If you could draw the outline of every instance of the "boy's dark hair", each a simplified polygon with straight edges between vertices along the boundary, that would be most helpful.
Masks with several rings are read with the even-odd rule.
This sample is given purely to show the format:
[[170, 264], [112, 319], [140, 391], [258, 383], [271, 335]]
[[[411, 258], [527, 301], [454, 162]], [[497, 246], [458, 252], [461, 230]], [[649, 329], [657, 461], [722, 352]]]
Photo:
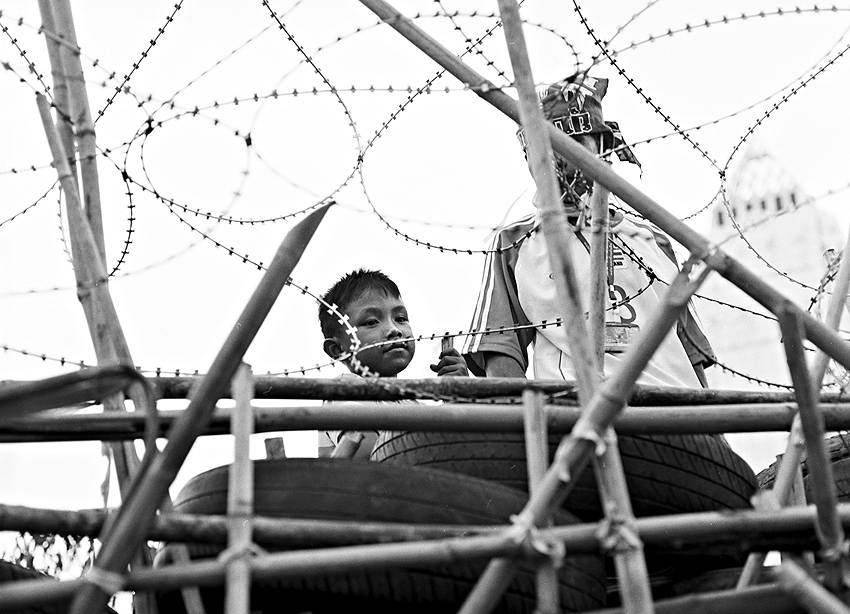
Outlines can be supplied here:
[[[321, 298], [329, 305], [336, 305], [339, 312], [345, 314], [348, 306], [365, 292], [373, 289], [382, 291], [394, 298], [400, 298], [400, 292], [397, 286], [387, 275], [380, 271], [361, 268], [346, 274], [331, 287]], [[319, 310], [319, 320], [324, 338], [332, 338], [340, 330], [339, 317], [336, 313], [329, 313], [328, 307], [320, 303]]]

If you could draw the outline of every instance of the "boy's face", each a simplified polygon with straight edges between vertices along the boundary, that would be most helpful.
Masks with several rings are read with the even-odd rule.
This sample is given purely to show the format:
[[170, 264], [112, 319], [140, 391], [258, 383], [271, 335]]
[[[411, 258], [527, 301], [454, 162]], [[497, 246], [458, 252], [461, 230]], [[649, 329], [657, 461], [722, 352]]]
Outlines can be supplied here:
[[[406, 308], [400, 298], [395, 298], [378, 289], [371, 289], [365, 292], [345, 309], [351, 325], [357, 328], [357, 334], [362, 346], [383, 342], [408, 338], [413, 336]], [[394, 377], [409, 365], [415, 352], [415, 342], [409, 339], [367, 349], [357, 353], [357, 359], [371, 370], [384, 377]], [[325, 339], [325, 351], [334, 359], [351, 348], [351, 339], [342, 332], [333, 339]]]

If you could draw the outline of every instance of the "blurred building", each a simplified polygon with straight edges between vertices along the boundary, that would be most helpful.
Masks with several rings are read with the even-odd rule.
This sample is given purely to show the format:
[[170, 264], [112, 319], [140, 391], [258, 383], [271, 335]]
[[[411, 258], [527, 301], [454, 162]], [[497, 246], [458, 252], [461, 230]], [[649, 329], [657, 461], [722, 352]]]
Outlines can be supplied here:
[[[726, 187], [725, 202], [720, 197], [712, 206], [709, 239], [804, 309], [817, 313], [819, 306], [825, 315], [828, 296], [817, 292], [827, 270], [830, 248], [840, 254], [847, 234], [832, 215], [816, 203], [765, 148], [754, 143], [745, 152], [736, 166], [731, 170]], [[707, 371], [713, 388], [748, 389], [765, 386], [761, 381], [788, 385], [790, 381], [777, 322], [756, 314], [770, 314], [733, 284], [713, 273], [698, 293], [719, 302], [696, 298], [695, 304], [719, 360], [729, 371], [716, 366]], [[753, 379], [732, 374], [732, 369]]]

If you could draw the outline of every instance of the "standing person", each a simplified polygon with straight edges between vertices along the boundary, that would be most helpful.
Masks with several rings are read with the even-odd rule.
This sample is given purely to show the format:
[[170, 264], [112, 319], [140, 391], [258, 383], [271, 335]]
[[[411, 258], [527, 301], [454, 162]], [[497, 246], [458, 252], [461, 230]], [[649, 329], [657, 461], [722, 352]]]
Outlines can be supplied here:
[[[362, 374], [394, 378], [410, 364], [415, 352], [415, 344], [407, 310], [396, 284], [381, 271], [358, 269], [344, 276], [326, 292], [319, 310], [320, 325], [324, 336], [323, 349], [331, 358], [342, 359], [351, 372], [341, 377], [358, 377]], [[350, 431], [319, 431], [319, 457], [335, 455], [368, 459], [378, 435], [377, 431], [358, 432]], [[441, 351], [438, 363], [429, 366], [439, 376], [468, 376], [466, 363], [455, 348]], [[363, 349], [351, 354], [352, 338], [338, 316], [324, 305], [334, 305], [354, 329]], [[393, 403], [417, 403], [412, 400]]]
[[[576, 379], [565, 329], [556, 323], [563, 313], [553, 279], [547, 246], [540, 224], [540, 210], [535, 196], [534, 203], [538, 211], [507, 226], [497, 233], [487, 257], [471, 330], [480, 334], [470, 335], [462, 350], [472, 374], [493, 377], [525, 377], [529, 365], [528, 346], [533, 348], [533, 374], [536, 379]], [[628, 344], [637, 337], [641, 326], [659, 305], [660, 298], [679, 270], [669, 238], [653, 225], [609, 206], [608, 282], [609, 298], [606, 310], [606, 347], [603, 370], [609, 375], [616, 368]], [[607, 90], [608, 81], [579, 73], [549, 86], [540, 96], [545, 118], [594, 153], [608, 155], [615, 150], [621, 160], [637, 164], [637, 160], [623, 142], [616, 123], [603, 120], [601, 101]], [[714, 354], [689, 305], [680, 317], [674, 335], [671, 331], [637, 381], [644, 384], [684, 387], [707, 387], [704, 368], [714, 363]], [[590, 282], [589, 229], [591, 183], [569, 162], [555, 153], [555, 169], [561, 192], [561, 200], [577, 238], [570, 255], [579, 280], [581, 304], [587, 308]], [[525, 150], [522, 129], [517, 134]], [[502, 328], [504, 332], [487, 332]]]

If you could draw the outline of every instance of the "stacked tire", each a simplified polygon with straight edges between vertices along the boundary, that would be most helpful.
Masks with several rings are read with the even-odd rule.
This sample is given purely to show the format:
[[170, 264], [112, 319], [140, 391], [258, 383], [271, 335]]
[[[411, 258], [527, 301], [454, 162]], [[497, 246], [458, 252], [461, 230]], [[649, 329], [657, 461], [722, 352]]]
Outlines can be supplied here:
[[[750, 498], [757, 490], [757, 480], [750, 466], [732, 450], [722, 435], [619, 435], [618, 443], [627, 485], [635, 516], [641, 517], [750, 508]], [[371, 460], [412, 467], [421, 467], [464, 474], [489, 481], [527, 493], [527, 474], [524, 437], [519, 434], [418, 432], [384, 432], [379, 436]], [[681, 581], [711, 570], [741, 565], [744, 556], [705, 556], [699, 552], [666, 551], [647, 553], [647, 562], [656, 597], [670, 596]], [[578, 478], [562, 507], [586, 523], [601, 520], [603, 513], [593, 472], [589, 466]], [[608, 565], [611, 584], [609, 606], [617, 603], [616, 579], [610, 559]], [[552, 434], [549, 439], [549, 454], [551, 462], [561, 437]]]
[[[511, 515], [520, 512], [528, 499], [520, 491], [492, 482], [447, 472], [365, 461], [330, 459], [279, 459], [254, 461], [255, 485], [254, 512], [262, 516], [370, 522], [395, 522], [443, 525], [509, 525]], [[403, 611], [414, 614], [457, 612], [489, 561], [482, 559], [439, 565], [422, 564], [393, 569], [367, 568], [339, 573], [324, 572], [258, 581], [252, 585], [251, 611], [276, 613], [366, 611], [371, 614]], [[606, 603], [606, 568], [601, 555], [568, 556], [559, 572], [560, 601], [563, 611], [576, 612], [597, 609]], [[174, 502], [175, 513], [226, 514], [228, 466], [201, 473], [186, 484]], [[532, 614], [536, 607], [535, 566], [523, 563], [495, 611], [504, 614]], [[207, 614], [222, 612], [223, 587], [201, 589]], [[162, 614], [183, 612], [180, 594], [174, 591], [157, 595]], [[217, 557], [223, 548], [204, 544], [192, 544], [189, 551], [193, 559]], [[566, 511], [555, 516], [555, 524], [572, 524], [578, 520]]]

